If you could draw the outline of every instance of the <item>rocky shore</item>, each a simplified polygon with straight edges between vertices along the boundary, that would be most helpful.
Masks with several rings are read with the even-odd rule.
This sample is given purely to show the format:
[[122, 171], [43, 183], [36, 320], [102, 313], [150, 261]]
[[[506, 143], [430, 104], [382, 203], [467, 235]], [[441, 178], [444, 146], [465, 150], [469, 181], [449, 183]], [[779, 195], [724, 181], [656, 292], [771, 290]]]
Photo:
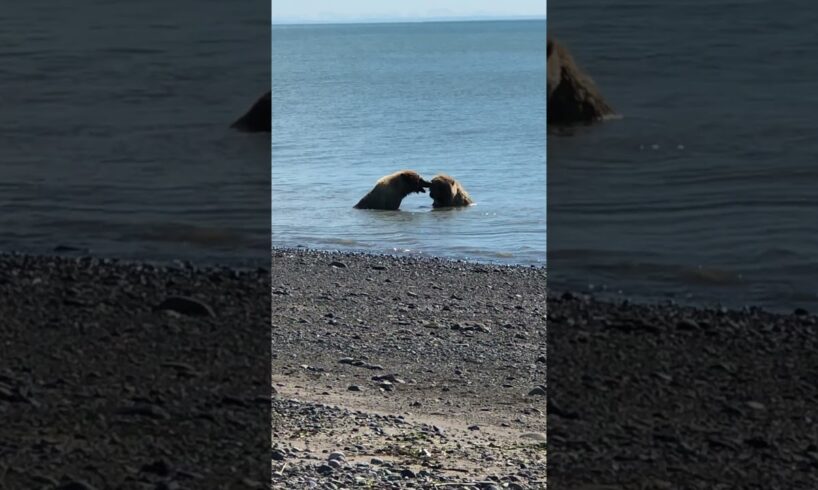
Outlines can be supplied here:
[[759, 310], [700, 309], [669, 304], [650, 305], [603, 301], [573, 293], [554, 293], [547, 299], [548, 331], [546, 336], [546, 275], [543, 269], [498, 266], [435, 260], [298, 251], [273, 252], [273, 419], [273, 488], [545, 488], [545, 419], [548, 415], [548, 482], [552, 488], [585, 490], [754, 488], [761, 489], [818, 488], [818, 402], [818, 363], [816, 353], [818, 318], [803, 310], [784, 316]]
[[[425, 259], [275, 249], [271, 271], [153, 265], [84, 258], [0, 255], [0, 486], [7, 488], [79, 489], [254, 488], [277, 488], [432, 488], [545, 489], [547, 444], [548, 481], [554, 489], [603, 489], [818, 488], [816, 317], [803, 310], [780, 316], [755, 309], [737, 311], [607, 302], [571, 293], [547, 296], [545, 270]], [[272, 415], [270, 409], [270, 323], [272, 310]]]
[[599, 488], [590, 485], [605, 484], [607, 489], [818, 489], [818, 355], [818, 320], [803, 309], [784, 316], [757, 310], [698, 309], [673, 305], [641, 305], [603, 302], [569, 293], [549, 299], [548, 347], [549, 357], [549, 482], [553, 488]]
[[546, 460], [545, 331], [545, 271], [540, 268], [516, 268], [429, 259], [281, 250], [274, 252], [272, 270], [273, 316], [273, 488], [472, 488], [495, 489], [545, 488]]
[[178, 264], [171, 266], [128, 263], [91, 258], [0, 255], [0, 488], [84, 490], [97, 489], [268, 488], [269, 462], [269, 374], [264, 360], [269, 358], [269, 270], [243, 271]]

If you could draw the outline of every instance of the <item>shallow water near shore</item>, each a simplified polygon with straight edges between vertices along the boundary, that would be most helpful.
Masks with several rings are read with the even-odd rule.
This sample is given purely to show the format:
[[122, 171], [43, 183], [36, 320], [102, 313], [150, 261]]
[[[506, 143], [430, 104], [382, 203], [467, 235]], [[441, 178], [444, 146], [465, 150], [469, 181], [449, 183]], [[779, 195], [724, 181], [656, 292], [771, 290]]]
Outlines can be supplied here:
[[[81, 253], [145, 260], [180, 259], [231, 264], [249, 259], [268, 261], [269, 181], [269, 135], [244, 135], [228, 128], [269, 87], [268, 65], [259, 63], [258, 46], [264, 46], [267, 19], [257, 18], [258, 9], [210, 2], [139, 2], [108, 4], [85, 0], [67, 5], [9, 5], [0, 16], [0, 43], [4, 48], [0, 78], [6, 95], [0, 115], [0, 250], [44, 254], [73, 249]], [[231, 20], [244, 14], [244, 26], [230, 22], [190, 25], [190, 11], [216, 18], [229, 8]], [[156, 23], [157, 11], [162, 12], [162, 23]]]
[[811, 32], [818, 16], [803, 0], [778, 4], [754, 2], [752, 10], [734, 2], [681, 4], [666, 2], [621, 6], [590, 0], [554, 3], [550, 4], [549, 33], [562, 40], [623, 118], [568, 135], [548, 134], [549, 203], [549, 285], [557, 289], [587, 289], [646, 300], [672, 299], [693, 304], [755, 305], [786, 312], [798, 307], [818, 311], [818, 171], [814, 162], [818, 147], [815, 137], [818, 104], [811, 81], [818, 78], [818, 68], [802, 60], [813, 59], [818, 47], [802, 33]]
[[[545, 119], [545, 21], [509, 21], [505, 22], [447, 22], [396, 24], [273, 26], [272, 236], [274, 246], [368, 251], [378, 253], [402, 253], [517, 264], [543, 264], [545, 259], [546, 220]], [[432, 210], [428, 193], [406, 196], [399, 212], [352, 209], [381, 176], [406, 168], [416, 170], [428, 179], [440, 172], [458, 178], [477, 203], [465, 209]]]

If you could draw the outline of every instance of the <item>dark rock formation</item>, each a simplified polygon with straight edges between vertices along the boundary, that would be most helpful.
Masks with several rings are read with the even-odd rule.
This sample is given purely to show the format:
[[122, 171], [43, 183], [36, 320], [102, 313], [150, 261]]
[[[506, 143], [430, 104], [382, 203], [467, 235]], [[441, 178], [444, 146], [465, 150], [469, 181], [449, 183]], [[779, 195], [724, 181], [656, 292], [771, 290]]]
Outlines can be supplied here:
[[271, 91], [268, 91], [252, 106], [248, 112], [231, 125], [231, 127], [244, 132], [271, 132]]
[[568, 50], [554, 39], [549, 38], [547, 42], [547, 86], [548, 98], [547, 117], [549, 126], [564, 126], [593, 123], [614, 114], [614, 111], [603, 98], [591, 78], [578, 67]]

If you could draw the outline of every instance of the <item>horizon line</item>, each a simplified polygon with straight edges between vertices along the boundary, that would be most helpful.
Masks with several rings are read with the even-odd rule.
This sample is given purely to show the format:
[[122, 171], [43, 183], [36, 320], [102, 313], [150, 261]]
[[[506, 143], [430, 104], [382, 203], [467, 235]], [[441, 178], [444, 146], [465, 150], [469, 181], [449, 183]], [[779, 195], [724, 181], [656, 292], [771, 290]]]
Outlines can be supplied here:
[[517, 16], [465, 16], [443, 17], [409, 17], [405, 18], [395, 17], [381, 17], [365, 18], [343, 19], [328, 19], [324, 20], [314, 19], [292, 19], [272, 20], [270, 25], [343, 25], [366, 24], [390, 24], [413, 23], [469, 22], [512, 21], [524, 21], [547, 20], [547, 15], [521, 15]]

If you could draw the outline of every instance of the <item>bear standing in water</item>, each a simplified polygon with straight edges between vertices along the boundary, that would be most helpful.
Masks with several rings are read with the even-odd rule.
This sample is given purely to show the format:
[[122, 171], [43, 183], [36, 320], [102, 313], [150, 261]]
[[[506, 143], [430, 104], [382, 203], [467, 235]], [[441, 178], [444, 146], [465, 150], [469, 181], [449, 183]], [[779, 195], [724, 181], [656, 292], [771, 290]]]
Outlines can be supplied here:
[[439, 174], [432, 179], [430, 187], [430, 197], [434, 200], [432, 208], [457, 207], [472, 205], [473, 201], [459, 182], [450, 176], [443, 174]]
[[377, 181], [375, 187], [353, 207], [360, 209], [398, 210], [403, 198], [412, 193], [425, 193], [425, 188], [429, 187], [430, 183], [426, 181], [416, 172], [409, 170], [403, 170], [383, 177]]

